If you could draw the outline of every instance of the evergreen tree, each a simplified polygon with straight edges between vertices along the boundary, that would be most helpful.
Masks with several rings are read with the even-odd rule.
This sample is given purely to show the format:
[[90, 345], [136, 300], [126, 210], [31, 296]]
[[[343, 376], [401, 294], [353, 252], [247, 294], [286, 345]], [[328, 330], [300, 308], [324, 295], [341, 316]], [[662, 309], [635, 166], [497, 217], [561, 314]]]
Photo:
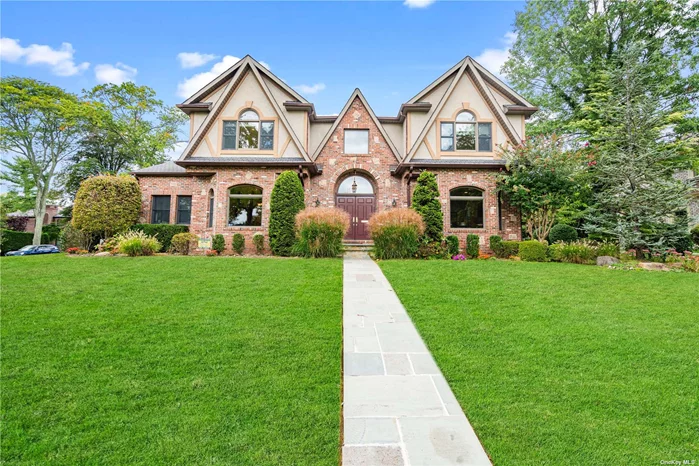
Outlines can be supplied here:
[[[599, 159], [594, 169], [596, 207], [588, 218], [586, 228], [589, 233], [607, 235], [616, 238], [623, 249], [634, 249], [640, 258], [644, 249], [658, 251], [671, 247], [688, 234], [686, 211], [689, 194], [689, 186], [673, 177], [677, 159], [683, 156], [683, 142], [673, 134], [674, 124], [685, 116], [677, 112], [672, 100], [663, 98], [662, 83], [648, 79], [654, 71], [653, 60], [640, 45], [617, 54], [617, 66], [607, 69], [598, 85], [593, 87], [594, 99], [587, 111], [605, 123], [594, 131], [594, 139], [599, 149]], [[663, 63], [661, 58], [654, 63]]]
[[412, 208], [421, 215], [425, 224], [425, 229], [424, 238], [429, 242], [441, 242], [443, 238], [443, 215], [439, 198], [439, 192], [435, 173], [427, 171], [423, 171], [417, 179], [417, 183], [412, 198]]
[[271, 195], [270, 208], [269, 241], [273, 255], [288, 256], [292, 254], [292, 248], [295, 242], [295, 218], [297, 213], [304, 209], [304, 190], [297, 173], [290, 171], [285, 171], [277, 178]]

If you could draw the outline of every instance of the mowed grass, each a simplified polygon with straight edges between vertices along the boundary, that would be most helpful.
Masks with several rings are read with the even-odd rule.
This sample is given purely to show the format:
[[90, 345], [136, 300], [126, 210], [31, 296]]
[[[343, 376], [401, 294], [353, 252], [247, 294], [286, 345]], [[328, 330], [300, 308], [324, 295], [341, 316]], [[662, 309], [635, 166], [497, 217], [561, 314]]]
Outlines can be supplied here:
[[496, 261], [387, 261], [380, 264], [437, 361], [461, 405], [495, 465], [650, 465], [672, 460], [699, 460], [699, 275], [655, 272], [631, 272], [568, 264], [545, 264]]
[[0, 261], [2, 277], [2, 461], [7, 464], [149, 464], [320, 465], [337, 464], [339, 455], [342, 307], [342, 265], [340, 260], [303, 260], [188, 257], [113, 258], [56, 256], [4, 258]]

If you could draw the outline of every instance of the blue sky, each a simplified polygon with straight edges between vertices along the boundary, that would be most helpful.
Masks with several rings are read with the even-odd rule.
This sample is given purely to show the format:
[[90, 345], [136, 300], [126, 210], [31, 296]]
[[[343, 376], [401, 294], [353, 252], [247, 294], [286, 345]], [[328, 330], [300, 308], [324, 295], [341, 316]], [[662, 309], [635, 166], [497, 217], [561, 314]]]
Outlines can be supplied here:
[[[400, 2], [223, 2], [201, 3], [179, 2], [81, 2], [69, 3], [3, 2], [1, 20], [2, 42], [0, 47], [2, 75], [28, 76], [46, 81], [74, 92], [94, 86], [100, 81], [118, 81], [128, 79], [154, 88], [160, 98], [169, 104], [181, 103], [185, 94], [238, 58], [248, 54], [269, 65], [272, 71], [314, 103], [319, 114], [338, 113], [354, 88], [359, 86], [378, 115], [395, 115], [400, 105], [465, 56], [470, 55], [491, 69], [501, 63], [505, 55], [516, 10], [523, 9], [523, 2], [430, 2], [426, 0], [409, 0], [413, 5]], [[197, 67], [183, 68], [179, 53], [190, 53], [188, 65], [211, 59]]]

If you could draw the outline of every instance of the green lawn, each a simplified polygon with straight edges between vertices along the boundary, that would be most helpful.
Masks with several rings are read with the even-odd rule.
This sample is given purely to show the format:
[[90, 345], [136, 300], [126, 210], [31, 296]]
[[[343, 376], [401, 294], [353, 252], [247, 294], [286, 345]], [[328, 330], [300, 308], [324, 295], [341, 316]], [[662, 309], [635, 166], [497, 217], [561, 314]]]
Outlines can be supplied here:
[[653, 465], [665, 460], [695, 460], [699, 465], [699, 274], [621, 271], [569, 264], [545, 264], [496, 261], [387, 261], [380, 264], [430, 348], [495, 465]]
[[8, 464], [150, 464], [320, 465], [337, 464], [339, 452], [342, 308], [342, 265], [340, 260], [302, 260], [184, 257], [117, 258], [111, 257], [54, 257], [21, 257], [0, 259], [2, 278], [2, 384], [2, 462]]

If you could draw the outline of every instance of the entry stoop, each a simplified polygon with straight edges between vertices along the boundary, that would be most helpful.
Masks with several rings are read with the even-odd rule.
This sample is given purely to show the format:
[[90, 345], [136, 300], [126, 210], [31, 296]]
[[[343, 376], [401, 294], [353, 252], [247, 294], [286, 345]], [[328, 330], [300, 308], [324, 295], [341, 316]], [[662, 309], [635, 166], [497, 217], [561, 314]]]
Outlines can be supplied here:
[[357, 241], [344, 241], [343, 244], [346, 253], [363, 253], [368, 254], [372, 250], [373, 246], [373, 242], [369, 241], [363, 241], [365, 242]]

